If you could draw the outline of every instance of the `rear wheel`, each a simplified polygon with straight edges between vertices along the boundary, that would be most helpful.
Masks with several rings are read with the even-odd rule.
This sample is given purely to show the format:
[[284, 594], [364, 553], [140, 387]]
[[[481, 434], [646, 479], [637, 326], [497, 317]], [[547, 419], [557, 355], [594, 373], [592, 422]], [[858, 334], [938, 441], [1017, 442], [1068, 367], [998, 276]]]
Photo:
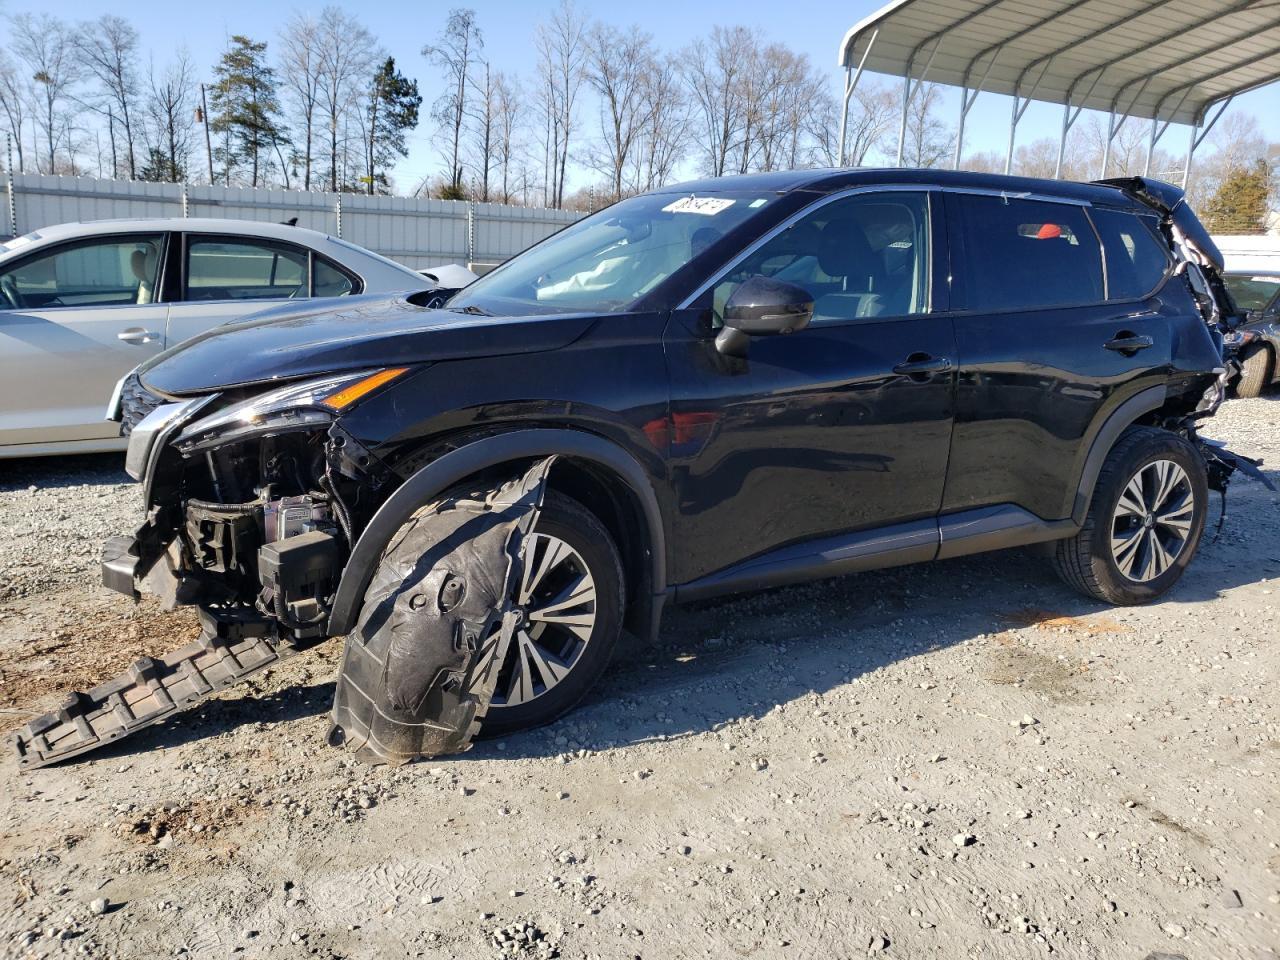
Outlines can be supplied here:
[[1243, 398], [1255, 398], [1261, 396], [1270, 384], [1273, 376], [1275, 358], [1270, 348], [1265, 343], [1256, 343], [1243, 350], [1240, 357], [1241, 375], [1236, 385], [1236, 396]]
[[554, 491], [548, 492], [536, 527], [525, 546], [524, 574], [515, 599], [522, 618], [499, 672], [495, 692], [480, 734], [492, 736], [549, 723], [576, 705], [609, 664], [620, 633], [623, 615], [623, 573], [619, 553], [607, 530], [597, 517], [576, 501]]
[[1196, 552], [1204, 527], [1208, 496], [1207, 478], [1202, 457], [1187, 440], [1169, 431], [1137, 426], [1125, 432], [1109, 454], [1100, 473], [1086, 521], [1077, 535], [1057, 543], [1054, 562], [1062, 578], [1077, 590], [1096, 599], [1120, 605], [1142, 604], [1160, 597], [1176, 583]]

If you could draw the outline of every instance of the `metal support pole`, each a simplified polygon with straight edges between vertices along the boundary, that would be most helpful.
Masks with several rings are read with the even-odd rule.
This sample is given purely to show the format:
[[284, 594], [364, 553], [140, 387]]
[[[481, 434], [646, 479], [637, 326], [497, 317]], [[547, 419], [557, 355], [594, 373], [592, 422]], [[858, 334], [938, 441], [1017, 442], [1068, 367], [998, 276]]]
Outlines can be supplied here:
[[904, 77], [902, 107], [897, 152], [895, 166], [901, 169], [904, 153], [906, 129], [908, 116], [909, 102], [911, 87], [911, 80], [908, 72]]
[[1016, 128], [1020, 118], [1019, 107], [1019, 98], [1016, 93], [1013, 98], [1013, 103], [1006, 158], [1004, 169], [1004, 174], [1009, 175], [1011, 171], [1016, 132]]
[[963, 141], [968, 109], [968, 86], [961, 86], [961, 109], [957, 129], [956, 144], [953, 159], [952, 170], [958, 170], [961, 158]]
[[1071, 124], [1070, 114], [1071, 112], [1071, 106], [1069, 100], [1064, 105], [1064, 110], [1061, 130], [1054, 175], [1055, 180], [1060, 179], [1063, 165], [1065, 150], [1065, 144]]
[[914, 98], [915, 94], [921, 89], [925, 81], [940, 48], [941, 36], [935, 43], [929, 58], [918, 80], [912, 83], [910, 76], [912, 62], [908, 63], [904, 78], [906, 82], [904, 89], [903, 115], [900, 130], [898, 153], [896, 166], [900, 168], [902, 164], [905, 142], [905, 136], [910, 103]]
[[190, 217], [189, 206], [189, 198], [187, 186], [184, 182], [181, 186], [181, 195], [180, 195], [182, 215], [184, 219]]
[[469, 266], [475, 262], [476, 219], [475, 212], [475, 204], [472, 200], [467, 203], [466, 215], [467, 231], [467, 262]]
[[8, 223], [10, 235], [18, 236], [14, 178], [13, 177], [13, 145], [12, 136], [7, 136], [6, 184]]
[[342, 226], [343, 220], [342, 197], [340, 193], [336, 198], [335, 205], [336, 227], [336, 236], [342, 239]]
[[838, 165], [843, 166], [845, 162], [845, 152], [849, 106], [851, 97], [855, 90], [863, 71], [870, 52], [878, 36], [878, 26], [873, 32], [854, 72], [850, 76], [850, 69], [846, 66], [846, 83], [843, 100], [839, 138], [838, 157]]
[[1186, 190], [1189, 178], [1193, 155], [1197, 142], [1198, 123], [1193, 123], [1190, 127], [1190, 133], [1181, 184], [1182, 190]]

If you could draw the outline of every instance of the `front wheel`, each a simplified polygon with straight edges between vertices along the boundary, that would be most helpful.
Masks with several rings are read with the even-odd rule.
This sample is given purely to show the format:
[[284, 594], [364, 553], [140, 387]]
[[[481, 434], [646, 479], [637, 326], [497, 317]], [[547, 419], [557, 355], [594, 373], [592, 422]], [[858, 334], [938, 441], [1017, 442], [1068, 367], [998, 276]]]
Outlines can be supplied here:
[[1203, 532], [1209, 497], [1204, 461], [1189, 441], [1174, 433], [1151, 427], [1134, 427], [1124, 433], [1109, 454], [1100, 473], [1084, 526], [1075, 536], [1056, 543], [1055, 566], [1064, 580], [1085, 595], [1117, 605], [1144, 604], [1161, 596], [1175, 584], [1193, 558]]
[[499, 672], [495, 692], [481, 727], [481, 735], [493, 736], [547, 724], [575, 706], [608, 666], [621, 631], [624, 601], [623, 571], [620, 556], [611, 536], [597, 517], [572, 498], [548, 490], [535, 530], [526, 542], [522, 579], [515, 600], [522, 617]]
[[1242, 352], [1240, 358], [1241, 374], [1236, 384], [1236, 395], [1241, 398], [1259, 398], [1271, 383], [1275, 362], [1271, 349], [1264, 343], [1256, 343], [1251, 345]]

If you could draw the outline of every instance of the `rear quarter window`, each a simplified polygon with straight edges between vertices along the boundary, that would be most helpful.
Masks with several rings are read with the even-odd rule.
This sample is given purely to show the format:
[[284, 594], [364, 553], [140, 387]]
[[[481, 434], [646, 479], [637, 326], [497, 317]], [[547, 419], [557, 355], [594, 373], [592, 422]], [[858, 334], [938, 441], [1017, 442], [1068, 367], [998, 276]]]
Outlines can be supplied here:
[[1081, 206], [1005, 196], [960, 195], [956, 197], [964, 254], [964, 307], [979, 311], [1007, 311], [1083, 305], [1103, 300], [1102, 258], [1097, 238]]
[[1102, 208], [1093, 208], [1091, 215], [1102, 241], [1106, 264], [1108, 300], [1121, 300], [1139, 298], [1151, 293], [1161, 284], [1170, 266], [1171, 261], [1163, 243], [1158, 236], [1158, 227], [1153, 218]]

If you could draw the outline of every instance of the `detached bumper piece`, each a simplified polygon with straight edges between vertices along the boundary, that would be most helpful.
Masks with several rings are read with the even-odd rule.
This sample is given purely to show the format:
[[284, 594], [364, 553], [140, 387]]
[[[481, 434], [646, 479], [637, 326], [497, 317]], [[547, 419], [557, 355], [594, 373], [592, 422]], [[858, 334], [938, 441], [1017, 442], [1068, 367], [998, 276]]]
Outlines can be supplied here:
[[121, 675], [86, 692], [71, 692], [56, 711], [38, 717], [14, 735], [13, 742], [21, 768], [41, 767], [98, 748], [173, 715], [262, 670], [298, 649], [274, 641], [268, 634], [269, 622], [245, 616], [213, 615], [201, 611], [203, 631], [199, 639], [160, 658], [140, 658]]
[[366, 593], [360, 621], [347, 640], [332, 713], [331, 744], [345, 746], [366, 762], [396, 764], [468, 749], [489, 706], [505, 654], [521, 616], [510, 604], [521, 575], [524, 542], [537, 520], [551, 458], [536, 463], [524, 476], [482, 494], [453, 490], [414, 515], [392, 541]]

